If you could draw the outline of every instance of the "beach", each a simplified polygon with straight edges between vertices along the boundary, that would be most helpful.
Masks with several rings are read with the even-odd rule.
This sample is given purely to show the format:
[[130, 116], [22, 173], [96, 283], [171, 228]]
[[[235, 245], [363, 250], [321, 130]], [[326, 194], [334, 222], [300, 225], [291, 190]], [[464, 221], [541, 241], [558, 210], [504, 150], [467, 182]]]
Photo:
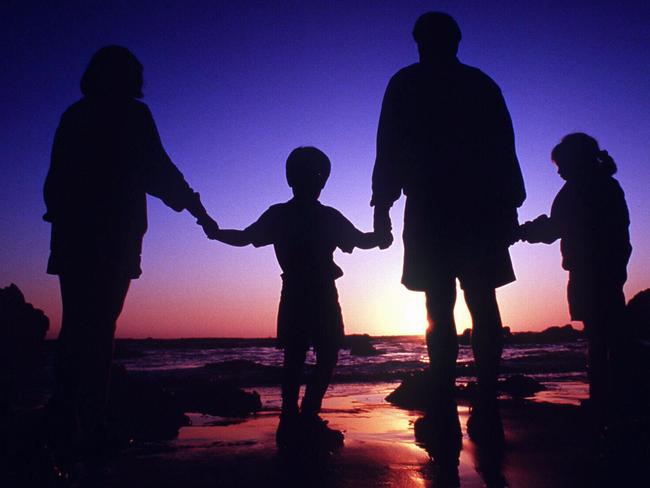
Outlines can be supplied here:
[[[102, 469], [89, 475], [87, 466], [77, 466], [71, 479], [52, 478], [50, 452], [47, 445], [44, 405], [51, 394], [53, 343], [45, 344], [45, 366], [20, 398], [22, 402], [2, 427], [6, 486], [177, 487], [321, 486], [326, 487], [557, 487], [644, 486], [644, 469], [650, 460], [647, 411], [630, 413], [605, 441], [593, 433], [588, 409], [581, 404], [588, 396], [584, 364], [584, 341], [581, 337], [551, 341], [547, 335], [523, 336], [505, 346], [499, 403], [505, 438], [505, 444], [473, 442], [467, 432], [474, 367], [469, 347], [462, 344], [457, 369], [457, 414], [463, 438], [457, 449], [453, 438], [416, 436], [418, 422], [425, 414], [418, 402], [429, 393], [420, 383], [427, 368], [426, 349], [420, 337], [357, 337], [341, 352], [339, 366], [323, 403], [322, 419], [344, 434], [344, 445], [336, 450], [302, 444], [297, 450], [278, 449], [274, 440], [280, 412], [279, 377], [282, 353], [268, 339], [144, 340], [117, 342], [109, 417], [113, 428], [124, 442], [102, 461]], [[401, 399], [387, 398], [397, 389], [403, 393]], [[450, 426], [455, 422], [456, 415], [443, 421]], [[315, 358], [309, 354], [307, 372]]]
[[[345, 447], [310, 462], [280, 453], [274, 444], [279, 412], [272, 401], [269, 408], [238, 423], [222, 425], [224, 419], [192, 414], [192, 426], [182, 428], [176, 440], [160, 443], [146, 443], [125, 451], [113, 465], [109, 486], [194, 486], [198, 487], [239, 486], [424, 487], [448, 486], [437, 482], [434, 464], [424, 448], [416, 443], [413, 425], [423, 412], [399, 409], [383, 399], [397, 384], [334, 385], [326, 398], [322, 415], [332, 427], [345, 433]], [[545, 403], [515, 403], [504, 400], [501, 404], [506, 440], [502, 466], [481, 466], [481, 450], [468, 438], [466, 429], [469, 407], [466, 402], [459, 402], [458, 411], [463, 435], [462, 448], [458, 462], [458, 479], [462, 487], [498, 486], [486, 484], [484, 471], [494, 478], [496, 469], [510, 487], [561, 487], [594, 486], [591, 448], [586, 437], [586, 427], [578, 407]], [[270, 389], [259, 392], [263, 397], [276, 398], [278, 393]]]

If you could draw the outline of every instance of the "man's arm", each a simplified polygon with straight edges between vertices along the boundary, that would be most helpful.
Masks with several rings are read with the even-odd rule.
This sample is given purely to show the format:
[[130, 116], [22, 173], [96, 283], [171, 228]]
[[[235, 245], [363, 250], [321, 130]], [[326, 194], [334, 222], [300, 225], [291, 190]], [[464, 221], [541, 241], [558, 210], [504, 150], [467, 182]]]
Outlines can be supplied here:
[[374, 209], [373, 227], [380, 241], [379, 246], [382, 250], [389, 247], [393, 240], [392, 232], [392, 225], [389, 211], [394, 202], [401, 196], [402, 189], [401, 170], [399, 166], [399, 159], [400, 147], [403, 143], [401, 133], [401, 123], [399, 113], [400, 108], [399, 91], [394, 77], [389, 83], [384, 94], [378, 127], [376, 147], [376, 158], [372, 176], [372, 194], [371, 205]]
[[515, 209], [521, 207], [526, 197], [525, 186], [515, 147], [515, 136], [511, 117], [504, 98], [500, 89], [491, 79], [488, 97], [490, 101], [488, 106], [481, 109], [489, 116], [485, 121], [486, 140], [490, 147], [488, 149], [491, 156], [495, 192], [506, 208]]
[[394, 239], [392, 233], [392, 224], [389, 211], [390, 209], [390, 205], [380, 204], [374, 206], [373, 223], [373, 231], [377, 234], [378, 246], [382, 250], [390, 247]]
[[383, 98], [377, 133], [376, 148], [376, 158], [372, 176], [372, 194], [371, 205], [383, 208], [389, 208], [400, 197], [402, 189], [401, 172], [399, 165], [401, 149], [403, 142], [402, 131], [404, 122], [400, 116], [400, 100], [398, 84], [394, 77], [389, 83]]

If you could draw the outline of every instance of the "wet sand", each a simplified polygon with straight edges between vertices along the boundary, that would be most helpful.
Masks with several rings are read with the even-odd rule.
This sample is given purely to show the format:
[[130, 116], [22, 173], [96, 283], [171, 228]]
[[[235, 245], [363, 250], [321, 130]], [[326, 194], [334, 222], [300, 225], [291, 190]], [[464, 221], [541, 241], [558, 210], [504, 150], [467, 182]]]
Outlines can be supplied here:
[[[214, 417], [192, 416], [193, 425], [182, 429], [177, 440], [137, 445], [125, 451], [112, 465], [112, 473], [106, 485], [123, 488], [149, 486], [165, 487], [186, 486], [198, 487], [299, 486], [354, 487], [430, 487], [449, 486], [441, 483], [426, 451], [415, 443], [414, 424], [421, 412], [398, 409], [383, 400], [396, 384], [334, 385], [326, 398], [322, 415], [332, 427], [345, 433], [345, 447], [329, 455], [283, 454], [277, 451], [274, 437], [278, 419], [277, 392], [272, 388], [260, 390], [263, 399], [270, 398], [261, 413], [237, 423], [230, 424]], [[468, 404], [460, 403], [458, 409], [463, 436], [458, 466], [458, 477], [462, 487], [500, 486], [501, 475], [511, 487], [535, 488], [596, 486], [597, 474], [583, 412], [576, 406], [541, 403], [520, 404], [504, 401], [501, 406], [506, 442], [502, 463], [494, 457], [495, 452], [485, 452], [468, 438], [466, 427], [469, 410]]]

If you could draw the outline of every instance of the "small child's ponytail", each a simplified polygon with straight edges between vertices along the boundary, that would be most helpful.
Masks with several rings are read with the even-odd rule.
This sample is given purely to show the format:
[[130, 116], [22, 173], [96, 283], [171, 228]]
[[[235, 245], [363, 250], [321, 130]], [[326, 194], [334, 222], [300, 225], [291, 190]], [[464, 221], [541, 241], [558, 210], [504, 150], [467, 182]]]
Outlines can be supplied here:
[[600, 168], [609, 176], [614, 175], [617, 171], [617, 166], [614, 160], [609, 154], [607, 150], [600, 150], [597, 155], [597, 159], [599, 163]]
[[601, 150], [596, 139], [584, 133], [573, 133], [565, 136], [561, 141], [553, 150], [551, 155], [552, 159], [563, 171], [565, 175], [572, 175], [569, 177], [578, 177], [589, 174], [600, 173], [610, 176], [614, 175], [617, 170], [617, 166], [613, 159], [606, 150]]

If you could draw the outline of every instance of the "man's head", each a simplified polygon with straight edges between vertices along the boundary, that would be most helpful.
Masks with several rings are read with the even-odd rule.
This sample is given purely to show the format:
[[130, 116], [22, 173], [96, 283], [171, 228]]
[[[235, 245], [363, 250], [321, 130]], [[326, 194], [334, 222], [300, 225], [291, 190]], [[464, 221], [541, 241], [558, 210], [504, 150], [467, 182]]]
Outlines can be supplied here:
[[308, 146], [306, 147], [299, 147], [293, 150], [288, 157], [286, 163], [286, 176], [289, 186], [293, 189], [294, 195], [303, 197], [318, 198], [322, 189], [323, 189], [330, 174], [331, 168], [331, 164], [329, 159], [325, 153], [314, 147]]
[[82, 77], [80, 85], [82, 93], [86, 96], [113, 97], [125, 97], [142, 98], [143, 76], [143, 67], [137, 58], [125, 47], [114, 45], [109, 45], [98, 50], [93, 56]]
[[414, 26], [413, 33], [413, 37], [417, 44], [421, 61], [434, 60], [438, 61], [452, 59], [456, 57], [461, 37], [461, 32], [459, 27], [455, 20], [448, 14], [441, 12], [427, 12], [419, 17]]

